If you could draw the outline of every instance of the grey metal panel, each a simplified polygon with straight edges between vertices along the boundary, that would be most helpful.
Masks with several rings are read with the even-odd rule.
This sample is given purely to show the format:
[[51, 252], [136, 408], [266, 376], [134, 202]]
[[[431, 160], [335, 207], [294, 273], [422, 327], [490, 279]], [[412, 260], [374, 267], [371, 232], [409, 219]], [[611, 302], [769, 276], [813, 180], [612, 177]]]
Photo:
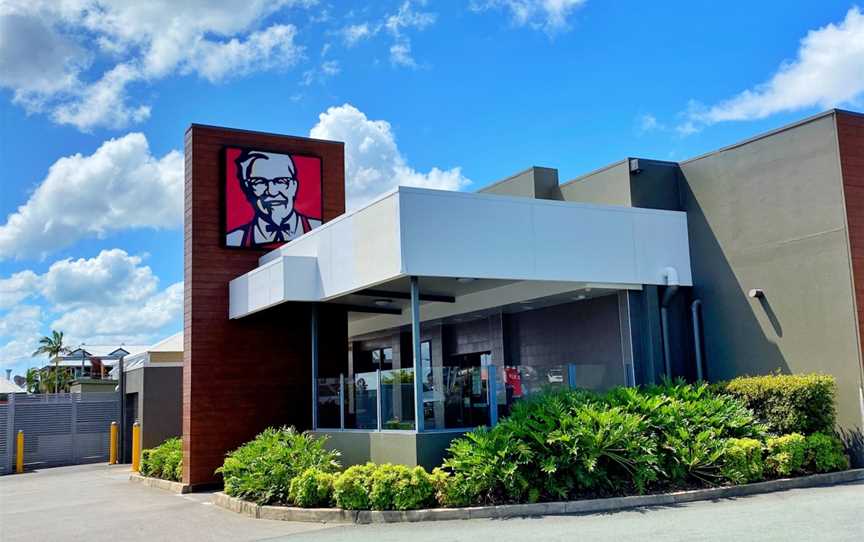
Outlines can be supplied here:
[[0, 407], [0, 474], [5, 474], [11, 472], [11, 452], [9, 448], [9, 437], [10, 433], [8, 428], [9, 414], [10, 407], [6, 404], [2, 404]]
[[14, 437], [20, 429], [25, 435], [24, 457], [25, 468], [58, 466], [98, 461], [107, 461], [110, 435], [110, 423], [119, 419], [119, 393], [95, 393], [91, 394], [72, 394], [18, 395], [9, 404], [0, 406], [0, 473], [10, 473], [14, 464], [14, 450], [10, 450], [10, 434]]

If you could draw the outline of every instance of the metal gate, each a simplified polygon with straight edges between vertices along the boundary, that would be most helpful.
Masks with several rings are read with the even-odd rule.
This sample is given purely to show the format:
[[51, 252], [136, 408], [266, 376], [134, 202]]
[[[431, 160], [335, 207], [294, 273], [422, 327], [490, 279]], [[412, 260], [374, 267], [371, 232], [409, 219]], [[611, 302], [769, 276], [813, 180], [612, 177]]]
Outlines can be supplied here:
[[24, 431], [24, 461], [26, 469], [108, 461], [111, 422], [119, 420], [120, 408], [119, 393], [103, 393], [77, 394], [10, 394], [8, 403], [0, 405], [0, 473], [13, 472], [15, 461], [15, 439], [19, 430]]

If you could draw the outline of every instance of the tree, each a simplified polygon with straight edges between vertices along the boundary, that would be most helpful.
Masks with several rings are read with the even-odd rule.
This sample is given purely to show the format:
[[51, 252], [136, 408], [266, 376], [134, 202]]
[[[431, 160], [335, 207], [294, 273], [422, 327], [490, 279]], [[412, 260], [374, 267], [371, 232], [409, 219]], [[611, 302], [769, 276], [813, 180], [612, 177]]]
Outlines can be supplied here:
[[26, 384], [26, 389], [28, 393], [39, 393], [42, 387], [41, 376], [39, 369], [35, 368], [29, 368], [26, 373], [25, 380]]
[[34, 357], [42, 355], [47, 355], [49, 359], [54, 361], [55, 393], [59, 393], [59, 388], [60, 384], [59, 379], [59, 356], [70, 351], [63, 343], [64, 333], [52, 330], [52, 336], [44, 336], [39, 339], [39, 348], [31, 354]]

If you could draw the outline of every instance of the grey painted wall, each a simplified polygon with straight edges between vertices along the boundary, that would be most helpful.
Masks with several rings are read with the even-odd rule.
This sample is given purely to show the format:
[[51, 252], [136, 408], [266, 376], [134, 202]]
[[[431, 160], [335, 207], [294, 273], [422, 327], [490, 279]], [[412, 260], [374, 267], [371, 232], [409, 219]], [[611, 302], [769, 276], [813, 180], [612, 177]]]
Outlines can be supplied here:
[[143, 368], [144, 374], [143, 416], [142, 433], [142, 447], [146, 448], [158, 445], [166, 439], [182, 435], [182, 367], [156, 367], [152, 366]]
[[[703, 300], [707, 376], [713, 380], [729, 378], [741, 374], [762, 374], [776, 370], [793, 373], [819, 371], [834, 374], [838, 381], [839, 423], [845, 427], [860, 426], [859, 391], [861, 375], [849, 253], [834, 118], [830, 115], [682, 164], [681, 197], [688, 219], [695, 296]], [[748, 289], [763, 288], [767, 297], [761, 301], [747, 297]]]
[[[141, 425], [142, 449], [154, 447], [168, 438], [182, 435], [182, 367], [159, 367], [147, 366], [126, 372], [126, 394], [137, 394], [137, 417]], [[131, 432], [131, 426], [127, 431]]]
[[630, 181], [629, 165], [627, 159], [604, 168], [577, 178], [561, 185], [560, 189], [564, 200], [577, 202], [614, 205], [631, 206]]
[[617, 296], [608, 295], [591, 299], [506, 315], [505, 326], [505, 339], [508, 350], [507, 362], [518, 365], [539, 366], [565, 365], [571, 363], [577, 364], [577, 384], [581, 387], [599, 390], [625, 384]]
[[558, 179], [558, 173], [556, 169], [534, 166], [529, 169], [480, 189], [479, 192], [484, 193], [541, 199], [562, 200]]

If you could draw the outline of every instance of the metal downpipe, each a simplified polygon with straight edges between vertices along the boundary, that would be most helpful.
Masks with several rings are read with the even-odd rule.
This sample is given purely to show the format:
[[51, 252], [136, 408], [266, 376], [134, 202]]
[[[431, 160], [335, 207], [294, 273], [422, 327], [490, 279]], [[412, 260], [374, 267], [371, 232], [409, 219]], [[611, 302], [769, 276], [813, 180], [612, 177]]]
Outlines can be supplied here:
[[702, 301], [699, 299], [695, 299], [691, 305], [691, 312], [693, 329], [696, 367], [697, 381], [704, 381], [703, 368], [702, 342], [701, 335], [701, 320], [700, 309], [702, 305]]
[[667, 285], [661, 301], [661, 326], [663, 349], [665, 374], [667, 378], [672, 378], [671, 359], [671, 352], [669, 336], [668, 307], [678, 290], [679, 284], [677, 271], [671, 267], [667, 267], [664, 271]]

